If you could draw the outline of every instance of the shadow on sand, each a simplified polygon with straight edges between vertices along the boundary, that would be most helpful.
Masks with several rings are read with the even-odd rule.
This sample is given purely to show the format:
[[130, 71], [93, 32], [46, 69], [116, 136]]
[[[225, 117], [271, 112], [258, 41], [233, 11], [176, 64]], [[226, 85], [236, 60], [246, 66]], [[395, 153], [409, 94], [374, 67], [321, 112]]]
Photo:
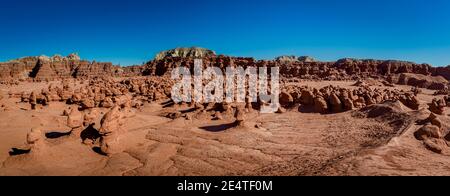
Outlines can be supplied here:
[[81, 132], [80, 136], [83, 142], [87, 139], [89, 139], [93, 141], [95, 141], [101, 137], [102, 136], [96, 128], [94, 128], [94, 125], [96, 124], [91, 124], [85, 129]]
[[162, 108], [166, 108], [174, 106], [176, 104], [171, 100], [167, 101], [160, 104], [164, 107]]
[[107, 156], [107, 154], [103, 152], [102, 152], [100, 147], [93, 147], [92, 150], [98, 154], [102, 155], [103, 156]]
[[210, 132], [221, 132], [231, 128], [233, 128], [237, 126], [237, 123], [234, 122], [232, 123], [218, 125], [208, 126], [201, 127], [199, 128]]
[[71, 134], [71, 131], [67, 132], [51, 132], [45, 133], [45, 137], [49, 139], [57, 139], [61, 137], [68, 136]]
[[10, 152], [9, 153], [10, 156], [16, 156], [24, 154], [26, 154], [30, 153], [31, 149], [24, 149], [12, 148]]

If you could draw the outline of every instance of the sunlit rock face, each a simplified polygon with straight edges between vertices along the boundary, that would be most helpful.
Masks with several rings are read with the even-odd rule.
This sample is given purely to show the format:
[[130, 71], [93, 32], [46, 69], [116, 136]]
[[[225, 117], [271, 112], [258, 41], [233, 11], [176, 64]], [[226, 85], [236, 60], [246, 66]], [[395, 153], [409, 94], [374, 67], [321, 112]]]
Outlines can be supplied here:
[[127, 68], [122, 68], [109, 62], [93, 62], [82, 60], [75, 52], [65, 57], [59, 55], [55, 55], [51, 57], [45, 56], [26, 57], [13, 60], [4, 63], [0, 63], [0, 80], [7, 80], [14, 79], [25, 80], [44, 81], [61, 79], [72, 78], [94, 77], [105, 76], [132, 75], [138, 75], [135, 69]]
[[279, 56], [281, 57], [277, 57], [275, 60], [282, 63], [286, 63], [299, 62], [306, 62], [311, 63], [309, 62], [313, 62], [317, 61], [312, 57], [308, 56]]
[[161, 52], [156, 55], [155, 60], [161, 60], [167, 57], [180, 57], [184, 58], [189, 57], [200, 58], [207, 57], [216, 56], [216, 53], [214, 51], [207, 49], [196, 47], [192, 47], [190, 48], [177, 48]]

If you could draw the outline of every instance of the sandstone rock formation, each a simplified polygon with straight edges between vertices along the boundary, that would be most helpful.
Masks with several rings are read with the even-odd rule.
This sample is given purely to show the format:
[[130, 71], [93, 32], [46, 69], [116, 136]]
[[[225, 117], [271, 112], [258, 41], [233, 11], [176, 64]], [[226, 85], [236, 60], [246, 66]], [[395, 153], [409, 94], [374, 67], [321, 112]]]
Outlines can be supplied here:
[[[289, 101], [294, 100], [293, 105], [300, 105], [300, 107], [313, 107], [315, 112], [322, 113], [338, 113], [361, 108], [376, 104], [382, 103], [388, 101], [400, 101], [408, 107], [414, 110], [418, 110], [421, 103], [419, 101], [416, 96], [405, 92], [401, 92], [397, 90], [380, 89], [364, 87], [366, 88], [349, 89], [332, 86], [328, 86], [320, 89], [312, 88], [305, 86], [284, 86], [285, 92], [290, 92], [289, 95], [295, 94], [298, 99], [290, 98], [285, 100]], [[283, 97], [288, 97], [287, 95], [283, 95]]]
[[31, 106], [31, 109], [34, 110], [36, 109], [37, 100], [37, 96], [35, 92], [33, 92], [35, 91], [31, 92], [29, 99], [30, 100], [28, 100]]
[[423, 141], [426, 148], [436, 153], [442, 153], [445, 148], [448, 147], [445, 141], [441, 139], [433, 138], [429, 138]]
[[[342, 59], [335, 62], [318, 62], [309, 57], [301, 57], [283, 56], [273, 60], [256, 60], [252, 58], [230, 57], [221, 55], [215, 56], [205, 56], [201, 57], [205, 66], [216, 66], [225, 70], [226, 67], [241, 66], [245, 68], [252, 66], [255, 67], [272, 67], [276, 66], [280, 67], [280, 74], [284, 77], [294, 77], [304, 79], [343, 80], [366, 78], [374, 78], [376, 79], [383, 78], [387, 80], [385, 85], [391, 85], [399, 82], [400, 74], [416, 74], [420, 77], [425, 76], [443, 76], [439, 79], [432, 79], [436, 82], [418, 82], [423, 86], [427, 88], [442, 88], [445, 84], [441, 78], [450, 79], [450, 71], [443, 71], [444, 68], [439, 68], [433, 67], [427, 64], [416, 64], [411, 62], [399, 61], [392, 61], [349, 59]], [[144, 65], [143, 75], [163, 75], [171, 72], [172, 69], [179, 66], [185, 66], [192, 69], [193, 62], [195, 57], [189, 56], [181, 58], [176, 55], [160, 55], [161, 57], [149, 62]], [[410, 84], [416, 83], [411, 80]]]
[[84, 116], [83, 115], [78, 109], [79, 108], [72, 108], [68, 116], [67, 122], [67, 126], [71, 128], [71, 135], [78, 137], [79, 137], [83, 129]]
[[70, 78], [97, 77], [123, 75], [135, 75], [130, 73], [136, 70], [129, 68], [122, 69], [120, 66], [113, 66], [112, 63], [104, 63], [84, 61], [76, 54], [71, 54], [65, 57], [58, 55], [51, 57], [42, 56], [36, 57], [26, 57], [3, 63], [0, 63], [0, 81], [15, 80], [27, 80], [44, 81]]
[[276, 61], [281, 63], [285, 63], [302, 62], [309, 63], [317, 61], [313, 58], [308, 56], [299, 56], [301, 57], [293, 56], [281, 56], [274, 59], [276, 60]]
[[443, 115], [445, 110], [445, 108], [447, 105], [445, 101], [446, 100], [440, 99], [433, 99], [432, 103], [429, 104], [429, 110], [434, 113], [439, 115]]
[[140, 108], [146, 103], [167, 99], [170, 95], [170, 90], [174, 83], [170, 78], [164, 77], [153, 77], [149, 78], [124, 79], [115, 81], [110, 78], [99, 78], [84, 80], [89, 84], [74, 89], [64, 84], [62, 88], [60, 85], [51, 85], [42, 89], [41, 93], [34, 91], [29, 95], [25, 92], [11, 92], [10, 96], [20, 98], [22, 102], [29, 103], [35, 110], [37, 105], [41, 104], [44, 106], [51, 104], [53, 102], [62, 102], [70, 104], [75, 104], [79, 106], [81, 110], [89, 110], [100, 107], [105, 108], [110, 108], [116, 105], [122, 106], [128, 108], [128, 114], [132, 116], [134, 114], [129, 108]]
[[192, 48], [178, 48], [161, 52], [156, 55], [155, 59], [157, 60], [161, 60], [168, 57], [180, 57], [184, 58], [188, 57], [199, 58], [207, 57], [216, 56], [216, 53], [214, 51], [202, 48], [194, 47], [190, 47]]
[[279, 97], [281, 106], [289, 106], [293, 104], [294, 103], [294, 99], [291, 94], [285, 91], [282, 91]]
[[443, 153], [443, 152], [448, 146], [446, 140], [447, 139], [449, 139], [444, 135], [449, 133], [447, 132], [448, 127], [441, 118], [441, 117], [435, 114], [436, 113], [431, 113], [429, 117], [423, 122], [428, 123], [422, 127], [414, 133], [415, 138], [420, 141], [422, 141], [424, 146], [429, 150], [436, 153]]
[[442, 134], [440, 129], [438, 126], [432, 125], [425, 125], [416, 132], [415, 131], [415, 135], [416, 139], [421, 140], [425, 140], [429, 138], [438, 138], [436, 139], [442, 138]]
[[389, 60], [387, 61], [367, 59], [341, 59], [334, 62], [324, 62], [316, 61], [310, 57], [282, 56], [272, 60], [256, 60], [252, 58], [233, 57], [221, 55], [217, 55], [212, 51], [207, 49], [192, 47], [194, 48], [178, 48], [162, 52], [156, 55], [155, 59], [140, 66], [133, 66], [125, 67], [115, 66], [110, 63], [103, 63], [83, 61], [76, 54], [72, 54], [66, 57], [59, 56], [47, 57], [43, 56], [39, 57], [27, 57], [0, 64], [0, 81], [12, 84], [16, 82], [10, 80], [38, 80], [43, 81], [64, 78], [88, 78], [110, 76], [139, 76], [154, 75], [161, 76], [170, 73], [173, 68], [181, 66], [185, 66], [192, 69], [195, 58], [202, 58], [204, 66], [216, 66], [224, 70], [227, 67], [241, 66], [245, 68], [250, 67], [280, 67], [280, 74], [286, 78], [333, 80], [354, 80], [364, 78], [385, 79], [385, 85], [390, 85], [395, 83], [404, 84], [437, 90], [448, 88], [448, 81], [450, 78], [450, 67], [433, 67], [427, 64], [418, 64], [410, 62]]
[[415, 87], [426, 88], [434, 90], [442, 90], [448, 88], [448, 80], [441, 76], [434, 76], [418, 74], [408, 73], [403, 73], [399, 76], [397, 84], [414, 86]]
[[33, 155], [38, 155], [43, 152], [44, 152], [47, 146], [46, 145], [44, 136], [41, 129], [39, 128], [32, 128], [30, 132], [27, 135], [27, 139], [26, 139], [28, 147], [30, 148], [30, 153]]
[[235, 122], [236, 126], [242, 127], [246, 127], [245, 120], [246, 122], [245, 115], [246, 117], [244, 109], [241, 107], [237, 107], [236, 110], [235, 116], [236, 120]]
[[125, 121], [125, 117], [121, 110], [119, 106], [114, 106], [109, 112], [105, 114], [101, 121], [101, 127], [99, 132], [102, 136], [100, 140], [100, 147], [102, 152], [108, 155], [119, 153], [122, 151], [122, 147], [120, 143], [121, 137], [120, 135], [124, 133], [124, 131], [122, 127]]
[[314, 108], [315, 112], [322, 113], [327, 113], [328, 111], [328, 105], [324, 98], [322, 96], [318, 96], [314, 98]]

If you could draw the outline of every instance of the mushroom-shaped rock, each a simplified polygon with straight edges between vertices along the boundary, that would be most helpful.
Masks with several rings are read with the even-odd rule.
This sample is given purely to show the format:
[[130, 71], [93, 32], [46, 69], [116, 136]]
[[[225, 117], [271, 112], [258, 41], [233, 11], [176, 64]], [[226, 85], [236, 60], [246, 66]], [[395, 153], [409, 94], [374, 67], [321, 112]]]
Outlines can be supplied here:
[[76, 108], [72, 108], [68, 116], [67, 125], [68, 127], [73, 128], [77, 128], [82, 126], [83, 124], [83, 114]]
[[29, 99], [29, 102], [31, 106], [31, 109], [34, 110], [36, 109], [37, 101], [37, 96], [35, 92], [33, 92], [35, 91], [31, 92]]
[[68, 116], [67, 125], [67, 126], [71, 128], [71, 134], [75, 136], [79, 136], [81, 134], [83, 127], [83, 120], [84, 122], [83, 114], [76, 108], [72, 108]]
[[100, 142], [100, 147], [102, 152], [109, 155], [121, 152], [120, 137], [120, 133], [123, 133], [122, 126], [124, 123], [124, 116], [120, 110], [120, 106], [114, 106], [109, 112], [105, 114], [101, 121], [101, 127], [99, 132], [102, 136]]
[[37, 128], [32, 128], [30, 132], [27, 135], [27, 144], [32, 145], [38, 143], [41, 139], [42, 141], [42, 133], [41, 129]]
[[124, 116], [120, 110], [120, 107], [118, 106], [114, 106], [110, 111], [105, 114], [101, 121], [100, 135], [101, 134], [106, 135], [116, 131], [124, 124]]
[[45, 143], [43, 134], [41, 129], [39, 128], [32, 128], [30, 132], [27, 135], [27, 145], [30, 147], [31, 153], [35, 154], [38, 153], [42, 152], [46, 145]]

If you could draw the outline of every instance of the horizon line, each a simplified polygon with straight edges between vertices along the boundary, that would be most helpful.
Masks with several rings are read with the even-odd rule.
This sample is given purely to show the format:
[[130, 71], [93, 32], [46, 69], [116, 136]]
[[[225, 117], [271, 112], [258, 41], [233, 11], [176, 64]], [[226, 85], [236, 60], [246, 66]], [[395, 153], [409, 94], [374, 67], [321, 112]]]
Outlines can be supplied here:
[[[420, 65], [425, 64], [429, 65], [433, 67], [445, 67], [450, 66], [450, 63], [442, 65], [436, 65], [429, 63], [425, 62], [419, 63], [413, 60], [403, 59], [382, 58], [362, 57], [364, 58], [356, 57], [352, 57], [350, 56], [338, 58], [333, 58], [333, 60], [327, 59], [326, 60], [318, 59], [312, 55], [297, 55], [293, 54], [283, 55], [271, 55], [271, 57], [260, 57], [241, 55], [243, 56], [235, 55], [231, 55], [216, 53], [216, 56], [221, 56], [221, 55], [229, 57], [240, 58], [252, 58], [258, 61], [272, 61], [276, 60], [276, 58], [285, 56], [290, 57], [311, 57], [317, 62], [336, 62], [343, 59], [366, 60], [391, 61], [407, 62], [416, 64]], [[105, 58], [100, 57], [96, 58], [84, 58], [77, 52], [72, 52], [67, 55], [61, 55], [61, 53], [56, 53], [50, 56], [46, 54], [36, 55], [32, 55], [24, 56], [16, 58], [8, 59], [0, 57], [0, 63], [7, 63], [16, 60], [29, 57], [38, 57], [42, 56], [51, 57], [58, 55], [63, 56], [61, 57], [66, 57], [71, 54], [78, 54], [82, 61], [110, 63], [114, 65], [124, 67], [137, 66], [141, 66], [147, 63], [156, 59], [156, 56], [159, 52], [153, 55], [153, 57], [146, 60], [140, 60], [141, 63], [133, 63], [139, 60], [131, 59], [125, 60], [125, 62], [122, 60], [110, 58]], [[162, 50], [160, 52], [166, 51], [168, 50]], [[181, 46], [176, 48], [182, 48]], [[197, 48], [202, 48], [201, 46]], [[106, 60], [110, 59], [112, 60]]]

